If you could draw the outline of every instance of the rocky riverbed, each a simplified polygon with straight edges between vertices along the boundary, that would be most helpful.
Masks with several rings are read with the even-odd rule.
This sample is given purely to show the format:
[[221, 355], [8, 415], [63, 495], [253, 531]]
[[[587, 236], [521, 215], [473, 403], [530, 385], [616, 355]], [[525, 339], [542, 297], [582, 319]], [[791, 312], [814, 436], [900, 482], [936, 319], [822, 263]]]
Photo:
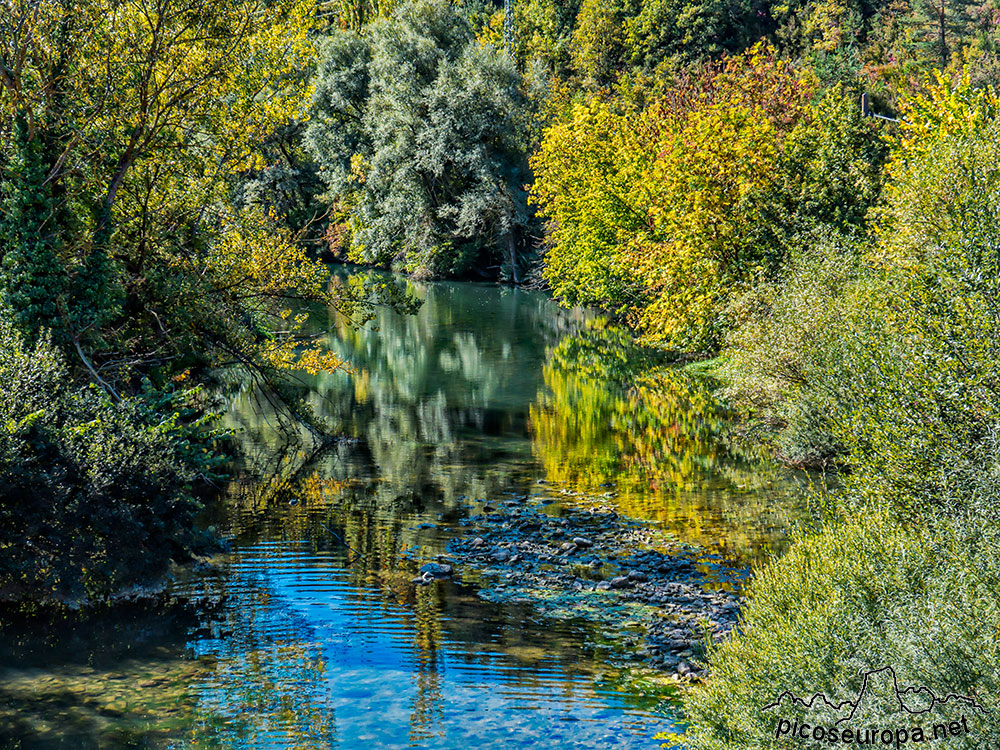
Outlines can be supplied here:
[[704, 649], [709, 639], [721, 641], [736, 627], [741, 598], [735, 591], [743, 572], [725, 567], [647, 524], [630, 520], [599, 504], [560, 510], [556, 516], [545, 500], [519, 500], [509, 501], [499, 509], [488, 506], [463, 521], [467, 532], [450, 542], [448, 555], [424, 564], [413, 583], [420, 585], [455, 576], [477, 584], [484, 600], [531, 604], [547, 617], [584, 618], [597, 624], [606, 644], [621, 658], [642, 662], [689, 682], [705, 676]]

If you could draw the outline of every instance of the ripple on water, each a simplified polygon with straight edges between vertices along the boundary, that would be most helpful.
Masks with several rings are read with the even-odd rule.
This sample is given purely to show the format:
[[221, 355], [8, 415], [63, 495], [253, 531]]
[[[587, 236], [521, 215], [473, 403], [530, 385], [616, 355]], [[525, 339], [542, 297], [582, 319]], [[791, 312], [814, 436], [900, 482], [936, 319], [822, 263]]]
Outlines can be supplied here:
[[340, 747], [405, 748], [531, 747], [576, 748], [652, 748], [661, 745], [652, 736], [671, 727], [667, 708], [649, 709], [636, 705], [638, 696], [594, 685], [598, 666], [581, 627], [571, 624], [535, 623], [526, 611], [505, 610], [479, 601], [454, 583], [416, 589], [414, 601], [401, 601], [396, 591], [356, 584], [350, 569], [337, 566], [333, 555], [318, 554], [309, 542], [266, 543], [241, 549], [234, 557], [225, 580], [214, 582], [231, 597], [222, 621], [215, 624], [211, 635], [191, 641], [196, 654], [215, 657], [218, 667], [192, 686], [201, 704], [226, 720], [212, 731], [225, 744], [283, 748], [319, 743]]

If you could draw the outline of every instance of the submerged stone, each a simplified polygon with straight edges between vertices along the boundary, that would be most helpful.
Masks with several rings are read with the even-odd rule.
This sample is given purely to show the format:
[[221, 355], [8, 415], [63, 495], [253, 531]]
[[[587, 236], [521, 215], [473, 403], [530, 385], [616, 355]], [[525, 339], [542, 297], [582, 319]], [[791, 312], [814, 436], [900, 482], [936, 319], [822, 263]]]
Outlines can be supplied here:
[[424, 578], [446, 578], [451, 577], [453, 570], [451, 565], [431, 562], [422, 566], [420, 570]]

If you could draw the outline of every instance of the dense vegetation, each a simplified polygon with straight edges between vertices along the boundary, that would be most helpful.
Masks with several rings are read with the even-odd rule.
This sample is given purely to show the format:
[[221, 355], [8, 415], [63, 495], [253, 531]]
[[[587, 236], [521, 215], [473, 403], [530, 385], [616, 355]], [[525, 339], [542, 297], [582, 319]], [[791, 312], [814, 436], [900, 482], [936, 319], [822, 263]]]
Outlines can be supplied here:
[[[850, 468], [837, 491], [824, 493], [826, 522], [757, 576], [741, 635], [710, 654], [715, 677], [688, 702], [698, 747], [771, 746], [774, 718], [760, 713], [761, 700], [776, 688], [810, 693], [823, 690], [836, 701], [858, 691], [862, 669], [891, 663], [901, 682], [926, 684], [936, 691], [976, 696], [987, 710], [976, 718], [977, 732], [957, 744], [971, 749], [997, 743], [992, 720], [997, 703], [995, 630], [997, 626], [995, 550], [997, 527], [997, 324], [997, 158], [998, 98], [993, 88], [975, 90], [967, 80], [941, 81], [907, 103], [902, 137], [888, 165], [884, 198], [874, 215], [874, 231], [868, 238], [805, 246], [791, 262], [784, 279], [761, 290], [758, 313], [748, 327], [733, 334], [727, 365], [733, 395], [771, 426], [771, 440], [791, 458], [834, 458]], [[884, 726], [895, 720], [888, 713], [869, 719]]]
[[[710, 356], [747, 434], [791, 464], [846, 468], [836, 489], [816, 493], [817, 522], [788, 553], [759, 572], [740, 634], [710, 651], [712, 680], [687, 696], [692, 748], [772, 747], [773, 722], [759, 710], [780, 689], [849, 697], [863, 668], [892, 663], [901, 682], [997, 701], [996, 527], [1000, 296], [1000, 117], [997, 7], [952, 1], [528, 0], [514, 3], [514, 36], [505, 50], [503, 11], [491, 3], [415, 0], [405, 3], [206, 0], [0, 0], [0, 549], [0, 593], [102, 594], [195, 549], [191, 527], [198, 491], [218, 463], [204, 386], [236, 368], [281, 395], [281, 369], [332, 370], [341, 360], [310, 341], [304, 319], [289, 312], [289, 299], [319, 302], [359, 319], [380, 299], [406, 305], [388, 286], [329, 282], [323, 255], [399, 270], [421, 277], [486, 276], [548, 285], [562, 301], [602, 307], [674, 357]], [[537, 416], [550, 450], [571, 451], [564, 404], [552, 403]], [[673, 401], [663, 373], [636, 379], [645, 414]], [[570, 403], [593, 384], [572, 382], [553, 368], [554, 397]], [[866, 117], [857, 103], [862, 92], [901, 124]], [[985, 721], [969, 746], [996, 744]], [[670, 462], [639, 442], [651, 466]]]

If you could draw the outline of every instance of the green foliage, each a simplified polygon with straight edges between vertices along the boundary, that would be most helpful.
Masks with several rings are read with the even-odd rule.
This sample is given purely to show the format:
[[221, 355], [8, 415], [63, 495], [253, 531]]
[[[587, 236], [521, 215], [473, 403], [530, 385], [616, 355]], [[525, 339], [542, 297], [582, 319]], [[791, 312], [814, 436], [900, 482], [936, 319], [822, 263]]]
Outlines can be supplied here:
[[575, 104], [563, 118], [549, 126], [532, 164], [536, 177], [532, 195], [548, 223], [548, 250], [544, 274], [555, 295], [569, 304], [598, 305], [619, 313], [625, 312], [641, 299], [642, 290], [630, 267], [625, 250], [625, 238], [639, 230], [642, 220], [641, 207], [635, 205], [633, 175], [626, 172], [629, 132], [625, 127], [638, 113], [624, 103], [596, 99]]
[[[136, 392], [144, 375], [162, 385], [190, 370], [200, 376], [214, 366], [236, 362], [260, 375], [276, 363], [294, 364], [300, 325], [286, 326], [288, 298], [327, 302], [346, 313], [365, 314], [371, 293], [332, 295], [324, 282], [326, 269], [300, 252], [288, 227], [307, 223], [316, 186], [308, 185], [309, 165], [295, 153], [296, 125], [311, 92], [308, 75], [315, 53], [310, 31], [318, 23], [310, 0], [284, 0], [261, 7], [245, 0], [205, 4], [197, 0], [176, 0], [148, 11], [124, 0], [89, 0], [74, 4], [42, 3], [35, 13], [30, 5], [4, 3], [16, 33], [4, 34], [0, 140], [10, 145], [0, 165], [1, 295], [12, 305], [28, 335], [46, 326], [73, 361], [110, 392]], [[286, 165], [274, 164], [280, 152]]]
[[706, 0], [702, 2], [691, 2], [687, 0], [645, 0], [637, 13], [625, 21], [626, 44], [631, 64], [651, 71], [665, 63], [675, 67], [715, 58], [727, 53], [736, 54], [751, 46], [763, 36], [764, 30], [756, 3], [751, 0]]
[[[1000, 739], [996, 718], [1000, 687], [1000, 650], [996, 637], [1000, 616], [996, 593], [1000, 580], [1000, 563], [995, 552], [1000, 536], [995, 525], [942, 525], [937, 528], [907, 529], [875, 516], [831, 526], [818, 535], [799, 541], [787, 554], [756, 574], [739, 633], [722, 645], [709, 649], [711, 679], [685, 696], [685, 710], [691, 728], [682, 741], [693, 750], [728, 750], [735, 747], [770, 748], [787, 747], [787, 742], [775, 738], [778, 715], [827, 727], [844, 715], [821, 710], [805, 713], [786, 703], [778, 711], [760, 710], [786, 690], [806, 700], [819, 691], [834, 703], [857, 699], [864, 671], [893, 666], [901, 688], [927, 686], [940, 698], [950, 694], [974, 697], [985, 709], [984, 713], [967, 711], [970, 734], [950, 741], [951, 746], [970, 749], [994, 746]], [[884, 682], [874, 690], [857, 718], [841, 726], [887, 728], [925, 726], [954, 719], [955, 702], [916, 716], [874, 699], [896, 698]]]
[[812, 107], [812, 116], [792, 131], [786, 145], [787, 168], [783, 190], [788, 196], [788, 210], [795, 213], [790, 229], [792, 233], [820, 226], [848, 234], [867, 230], [869, 210], [879, 201], [885, 179], [885, 167], [890, 154], [889, 139], [884, 127], [872, 120], [863, 117], [858, 106], [859, 91], [842, 85], [832, 85]]
[[262, 168], [248, 170], [235, 187], [232, 201], [237, 210], [255, 209], [266, 215], [274, 216], [283, 227], [295, 233], [300, 242], [306, 242], [317, 251], [321, 250], [324, 236], [328, 228], [326, 212], [320, 198], [326, 187], [319, 177], [317, 165], [304, 148], [303, 139], [305, 127], [303, 123], [284, 123], [259, 142], [263, 163]]
[[456, 276], [505, 257], [515, 279], [519, 276], [518, 262], [510, 250], [520, 244], [519, 234], [527, 219], [523, 185], [526, 179], [524, 102], [514, 66], [494, 48], [479, 45], [465, 16], [453, 5], [435, 0], [408, 3], [357, 32], [332, 34], [323, 49], [307, 142], [329, 187], [329, 195], [350, 231], [350, 259], [398, 269], [420, 276]]
[[576, 0], [561, 2], [554, 0], [528, 0], [514, 4], [517, 35], [516, 59], [529, 69], [534, 63], [550, 75], [562, 76], [569, 70], [573, 46], [572, 38], [575, 23], [581, 4]]
[[60, 207], [51, 187], [45, 184], [46, 170], [44, 149], [54, 147], [51, 139], [29, 139], [27, 119], [22, 115], [14, 124], [12, 131], [12, 146], [0, 159], [0, 199], [3, 203], [0, 219], [0, 290], [9, 309], [15, 311], [21, 325], [34, 336], [42, 326], [54, 327], [59, 321], [58, 301], [65, 297], [69, 281], [63, 269], [59, 254], [65, 241], [61, 233], [67, 217], [59, 216]]
[[826, 230], [808, 234], [783, 273], [771, 281], [763, 281], [733, 302], [730, 315], [741, 322], [727, 338], [727, 347], [717, 372], [725, 381], [724, 396], [743, 413], [745, 438], [766, 444], [786, 463], [803, 466], [821, 466], [842, 456], [844, 448], [833, 435], [829, 419], [835, 396], [819, 386], [832, 373], [844, 372], [845, 347], [849, 346], [848, 324], [869, 292], [862, 280], [858, 247], [848, 239]]
[[622, 68], [626, 53], [623, 23], [630, 3], [617, 0], [610, 2], [603, 0], [583, 0], [577, 17], [571, 45], [572, 65], [576, 72], [592, 85], [605, 86], [613, 82]]
[[[0, 301], [3, 305], [4, 382], [0, 387], [3, 432], [0, 535], [2, 587], [9, 596], [100, 594], [157, 571], [191, 545], [194, 509], [190, 493], [208, 477], [204, 401], [175, 387], [191, 378], [196, 386], [234, 369], [259, 384], [278, 386], [282, 369], [335, 370], [343, 363], [305, 330], [306, 315], [291, 315], [289, 299], [319, 304], [362, 322], [380, 301], [408, 309], [410, 302], [384, 285], [330, 284], [327, 267], [309, 256], [291, 230], [308, 223], [318, 185], [307, 182], [312, 167], [296, 147], [301, 118], [309, 98], [316, 10], [311, 0], [279, 0], [261, 5], [251, 0], [172, 0], [147, 7], [125, 0], [83, 0], [73, 3], [0, 1]], [[35, 357], [41, 369], [20, 372], [23, 363]], [[71, 385], [86, 379], [100, 390]]]
[[212, 447], [213, 435], [185, 404], [196, 397], [194, 392], [167, 394], [147, 388], [138, 396], [114, 402], [96, 386], [73, 386], [65, 362], [46, 333], [31, 347], [11, 324], [8, 310], [0, 317], [0, 599], [99, 597], [162, 574], [169, 559], [181, 559], [204, 544], [192, 527], [199, 506], [190, 493], [196, 477], [212, 473], [219, 460]]
[[833, 435], [829, 421], [834, 393], [819, 390], [817, 384], [845, 369], [846, 348], [853, 339], [847, 327], [875, 292], [864, 266], [868, 214], [881, 195], [888, 145], [858, 114], [848, 93], [833, 89], [816, 105], [817, 117], [792, 132], [787, 146], [793, 168], [787, 175], [786, 194], [795, 217], [787, 242], [791, 248], [788, 260], [779, 273], [761, 279], [744, 293], [735, 297], [726, 314], [735, 325], [728, 334], [725, 358], [719, 371], [727, 381], [726, 396], [745, 413], [749, 437], [768, 443], [784, 461], [798, 465], [824, 465], [842, 452], [843, 447]]
[[913, 119], [887, 170], [891, 177], [877, 216], [877, 239], [828, 235], [820, 243], [808, 238], [781, 279], [761, 285], [740, 301], [743, 326], [731, 336], [727, 368], [731, 395], [771, 428], [780, 452], [793, 461], [823, 460], [840, 452], [853, 469], [848, 481], [853, 499], [920, 515], [928, 505], [966, 507], [973, 499], [992, 496], [991, 481], [980, 468], [991, 463], [998, 397], [996, 296], [997, 240], [998, 123], [986, 105], [989, 96], [941, 82], [927, 96], [910, 105]]
[[995, 223], [1000, 207], [1000, 120], [992, 117], [978, 126], [934, 130], [928, 139], [910, 139], [893, 161], [880, 231], [882, 240], [874, 259], [888, 288], [866, 317], [865, 346], [846, 362], [853, 374], [852, 387], [839, 398], [844, 407], [834, 426], [848, 449], [851, 463], [859, 468], [851, 482], [858, 495], [918, 515], [931, 507], [989, 509], [998, 490], [992, 471], [997, 426], [1000, 422], [1000, 312], [995, 305], [1000, 291], [1000, 234]]
[[[689, 697], [688, 712], [695, 725], [691, 747], [774, 746], [774, 719], [759, 708], [785, 689], [806, 696], [822, 690], [835, 702], [857, 692], [859, 671], [890, 664], [903, 685], [926, 685], [937, 693], [975, 696], [987, 710], [956, 746], [974, 748], [996, 745], [997, 667], [997, 528], [1000, 329], [997, 214], [1000, 209], [1000, 131], [995, 92], [941, 79], [906, 107], [911, 117], [889, 165], [883, 205], [875, 213], [877, 236], [863, 243], [843, 239], [806, 250], [795, 262], [783, 286], [760, 292], [768, 314], [736, 333], [729, 373], [745, 403], [759, 396], [764, 412], [778, 423], [778, 446], [792, 442], [802, 451], [837, 452], [850, 469], [836, 491], [825, 494], [828, 524], [757, 575], [741, 634], [712, 653], [713, 681]], [[870, 718], [884, 726], [904, 725], [884, 711]], [[936, 711], [921, 723], [941, 721]]]

